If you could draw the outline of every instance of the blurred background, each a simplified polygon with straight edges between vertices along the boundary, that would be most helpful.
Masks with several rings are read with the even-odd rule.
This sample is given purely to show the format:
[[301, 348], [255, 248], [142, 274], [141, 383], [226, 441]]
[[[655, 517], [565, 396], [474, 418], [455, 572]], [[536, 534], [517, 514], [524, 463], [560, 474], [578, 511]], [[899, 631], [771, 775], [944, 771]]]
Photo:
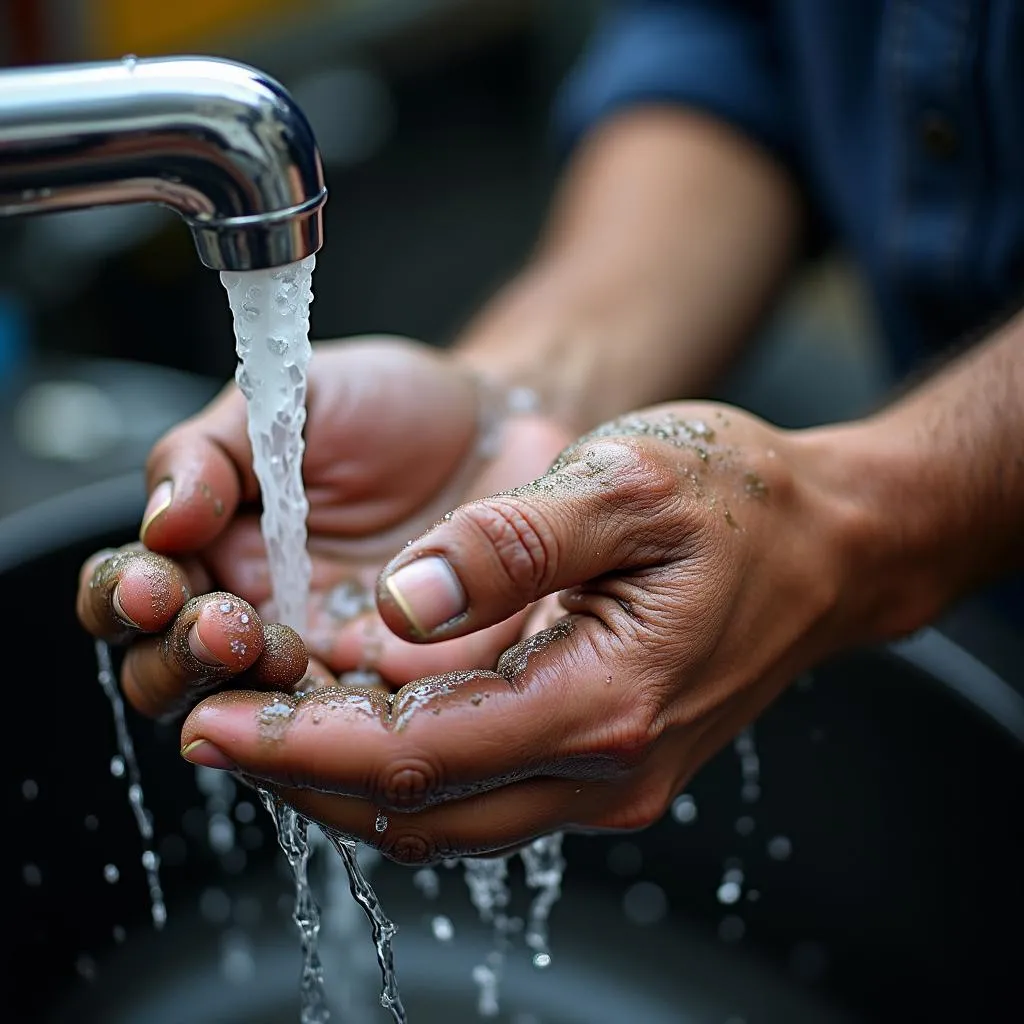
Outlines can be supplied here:
[[[274, 1024], [295, 1019], [297, 950], [287, 922], [287, 882], [277, 874], [267, 823], [212, 804], [177, 755], [176, 731], [132, 720], [155, 815], [171, 909], [170, 938], [159, 945], [150, 930], [141, 869], [125, 853], [139, 844], [120, 779], [107, 771], [114, 744], [108, 709], [92, 683], [92, 647], [75, 623], [71, 595], [76, 570], [86, 553], [132, 536], [143, 500], [138, 471], [153, 440], [212, 396], [235, 368], [230, 315], [217, 275], [201, 267], [184, 223], [155, 208], [128, 207], [0, 221], [0, 601], [9, 633], [53, 646], [47, 680], [62, 686], [46, 744], [22, 728], [5, 747], [7, 797], [16, 844], [5, 844], [19, 959], [4, 965], [36, 1010], [17, 1019], [140, 1024]], [[989, 669], [1020, 681], [1021, 645], [970, 616], [951, 632], [984, 648], [984, 665], [939, 646], [912, 650], [909, 660], [863, 651], [794, 688], [758, 727], [758, 743], [717, 757], [667, 820], [641, 837], [571, 841], [568, 899], [552, 917], [556, 972], [516, 975], [509, 1024], [744, 1022], [973, 1020], [1012, 991], [1019, 954], [995, 934], [1024, 911], [1020, 708]], [[314, 287], [314, 338], [394, 331], [442, 346], [528, 255], [558, 173], [548, 121], [552, 98], [599, 12], [597, 0], [8, 0], [0, 3], [0, 66], [200, 51], [254, 63], [282, 80], [303, 107], [320, 141], [330, 195]], [[786, 426], [857, 416], [877, 402], [892, 382], [857, 281], [840, 255], [829, 254], [807, 269], [722, 395]], [[405, 929], [397, 951], [423, 1022], [474, 1019], [469, 968], [488, 942], [445, 902], [425, 912], [407, 871], [379, 871], [386, 901]], [[434, 915], [442, 909], [473, 942], [456, 965], [432, 935]], [[230, 959], [224, 943], [259, 919], [269, 930], [244, 960]], [[742, 795], [751, 763], [764, 765], [764, 799], [753, 809]], [[219, 848], [214, 836], [227, 818], [242, 844]], [[364, 938], [337, 953], [333, 963], [353, 961], [368, 950]], [[118, 886], [102, 880], [107, 860], [122, 865]], [[50, 1014], [49, 989], [73, 1000]]]
[[[442, 345], [529, 253], [558, 171], [548, 122], [551, 99], [600, 10], [597, 0], [194, 0], [158, 5], [131, 0], [8, 0], [0, 11], [0, 62], [9, 65], [196, 52], [242, 59], [270, 71], [293, 92], [314, 126], [322, 150], [330, 196], [314, 288], [312, 334], [319, 339], [368, 332], [394, 332]], [[0, 221], [0, 516], [62, 491], [139, 465], [154, 437], [204, 401], [234, 370], [229, 311], [216, 275], [199, 265], [186, 227], [175, 216], [155, 207], [132, 206]], [[780, 316], [787, 328], [772, 332], [728, 386], [726, 396], [790, 426], [853, 415], [873, 402], [887, 381], [885, 365], [848, 275], [834, 259], [816, 270]]]
[[[584, 1], [559, 4], [514, 0], [181, 0], [166, 5], [120, 0], [11, 0], [0, 8], [0, 60], [12, 64], [198, 52], [241, 59], [271, 72], [293, 92], [314, 126], [322, 150], [330, 197], [314, 289], [312, 332], [317, 339], [366, 332], [396, 332], [441, 345], [529, 251], [556, 171], [548, 144], [547, 121], [551, 95], [585, 35], [596, 5]], [[3, 487], [0, 515], [65, 488], [139, 464], [151, 440], [233, 373], [234, 357], [229, 312], [217, 275], [201, 267], [181, 220], [156, 208], [124, 207], [24, 219], [0, 219], [0, 378], [5, 414], [0, 444]]]

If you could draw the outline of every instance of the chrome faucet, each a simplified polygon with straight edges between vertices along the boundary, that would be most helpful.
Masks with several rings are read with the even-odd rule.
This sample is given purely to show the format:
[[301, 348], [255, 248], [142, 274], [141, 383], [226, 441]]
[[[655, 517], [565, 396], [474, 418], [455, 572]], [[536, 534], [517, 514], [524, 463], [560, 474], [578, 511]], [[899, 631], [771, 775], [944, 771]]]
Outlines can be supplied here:
[[201, 262], [215, 270], [244, 270], [281, 266], [315, 253], [322, 244], [322, 208], [327, 196], [318, 148], [308, 121], [281, 85], [260, 71], [228, 60], [187, 56], [20, 69], [0, 71], [0, 216], [67, 210], [113, 204], [154, 202], [174, 209], [189, 224]]

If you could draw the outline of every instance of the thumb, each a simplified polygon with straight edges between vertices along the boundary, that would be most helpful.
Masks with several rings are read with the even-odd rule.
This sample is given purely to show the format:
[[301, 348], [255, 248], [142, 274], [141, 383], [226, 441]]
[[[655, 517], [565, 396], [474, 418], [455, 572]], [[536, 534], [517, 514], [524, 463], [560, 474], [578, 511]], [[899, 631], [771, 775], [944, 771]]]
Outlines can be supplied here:
[[403, 638], [423, 642], [462, 636], [504, 620], [541, 598], [617, 570], [661, 563], [670, 542], [670, 519], [677, 520], [679, 508], [679, 480], [671, 464], [644, 439], [600, 440], [574, 450], [547, 475], [522, 488], [465, 504], [408, 547], [385, 568], [378, 581], [377, 605], [388, 628]]
[[147, 461], [146, 474], [149, 496], [139, 536], [148, 549], [165, 554], [182, 554], [200, 550], [221, 533], [230, 521], [241, 500], [255, 500], [258, 496], [258, 485], [252, 472], [251, 446], [248, 440], [244, 397], [232, 385], [200, 413], [172, 429], [154, 447]]

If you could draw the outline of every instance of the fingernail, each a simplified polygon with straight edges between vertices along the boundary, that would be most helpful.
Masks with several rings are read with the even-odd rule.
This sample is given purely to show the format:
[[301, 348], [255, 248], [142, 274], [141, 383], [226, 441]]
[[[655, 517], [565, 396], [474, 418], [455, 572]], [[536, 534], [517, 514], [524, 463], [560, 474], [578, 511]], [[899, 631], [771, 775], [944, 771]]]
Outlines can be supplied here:
[[180, 752], [182, 757], [191, 763], [213, 769], [230, 770], [236, 769], [237, 765], [212, 743], [204, 739], [196, 739], [187, 744]]
[[133, 628], [141, 629], [141, 626], [125, 613], [121, 604], [119, 593], [120, 583], [113, 590], [111, 598], [114, 612], [123, 623]]
[[413, 631], [424, 636], [463, 613], [467, 606], [466, 596], [459, 580], [446, 560], [439, 556], [426, 556], [399, 569], [384, 580], [388, 592], [403, 613]]
[[145, 543], [145, 535], [155, 520], [169, 508], [172, 502], [173, 494], [173, 484], [171, 480], [162, 480], [154, 489], [149, 498], [144, 514], [139, 538]]
[[211, 667], [220, 667], [224, 664], [214, 655], [210, 651], [202, 640], [198, 628], [198, 623], [194, 623], [190, 629], [188, 635], [188, 644], [191, 654], [202, 664]]

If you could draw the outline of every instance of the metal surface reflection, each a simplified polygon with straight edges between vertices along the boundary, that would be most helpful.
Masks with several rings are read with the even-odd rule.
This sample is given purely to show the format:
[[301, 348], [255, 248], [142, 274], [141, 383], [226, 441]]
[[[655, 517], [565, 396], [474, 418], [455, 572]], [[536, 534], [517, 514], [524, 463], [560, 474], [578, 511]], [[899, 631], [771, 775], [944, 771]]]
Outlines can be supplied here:
[[320, 155], [306, 117], [279, 83], [253, 68], [230, 61], [200, 57], [175, 57], [31, 68], [0, 72], [0, 216], [129, 203], [158, 203], [173, 209], [189, 223], [201, 262], [213, 269], [246, 270], [293, 263], [319, 250], [322, 239], [322, 208], [326, 198]]

